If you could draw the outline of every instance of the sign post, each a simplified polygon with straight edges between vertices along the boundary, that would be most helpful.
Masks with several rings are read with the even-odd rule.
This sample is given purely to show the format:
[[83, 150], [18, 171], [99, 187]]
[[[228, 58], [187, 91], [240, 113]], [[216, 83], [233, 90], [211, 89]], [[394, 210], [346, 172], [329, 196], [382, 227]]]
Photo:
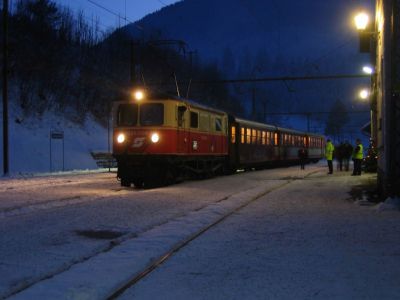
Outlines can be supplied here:
[[65, 169], [64, 148], [64, 131], [56, 130], [50, 130], [49, 140], [50, 148], [50, 172], [52, 172], [52, 140], [55, 139], [61, 139], [62, 141], [62, 171], [66, 170]]

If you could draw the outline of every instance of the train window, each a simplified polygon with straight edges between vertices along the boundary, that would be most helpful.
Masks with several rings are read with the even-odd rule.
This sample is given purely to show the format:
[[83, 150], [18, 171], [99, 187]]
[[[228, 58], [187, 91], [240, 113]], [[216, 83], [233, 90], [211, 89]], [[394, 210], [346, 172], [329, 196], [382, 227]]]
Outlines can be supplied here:
[[222, 120], [220, 118], [216, 118], [215, 121], [215, 130], [218, 131], [222, 131]]
[[260, 144], [260, 131], [258, 130], [256, 130], [256, 134], [255, 141], [256, 144]]
[[241, 128], [241, 143], [244, 144], [245, 142], [245, 128]]
[[262, 131], [262, 145], [266, 145], [266, 134], [268, 134], [264, 131]]
[[185, 106], [178, 106], [177, 109], [177, 116], [178, 126], [181, 127], [184, 125], [184, 115], [187, 109], [187, 107]]
[[251, 143], [251, 129], [247, 128], [246, 131], [246, 143], [249, 144]]
[[278, 137], [278, 133], [275, 133], [274, 136], [274, 145], [278, 145], [278, 140], [279, 142]]
[[255, 129], [252, 129], [252, 137], [251, 142], [252, 144], [256, 144], [257, 140], [257, 136], [256, 131]]
[[190, 112], [190, 127], [193, 128], [198, 128], [198, 113], [194, 112]]
[[232, 144], [236, 143], [236, 128], [237, 127], [233, 126], [231, 128], [231, 142]]
[[200, 122], [199, 126], [200, 130], [208, 132], [210, 131], [210, 116], [211, 115], [207, 114], [200, 113]]
[[145, 104], [141, 104], [140, 107], [140, 124], [144, 126], [161, 125], [164, 123], [164, 105], [161, 103], [147, 103]]
[[120, 104], [118, 108], [118, 112], [117, 119], [118, 126], [132, 126], [137, 124], [138, 109], [138, 105], [135, 103], [131, 103], [129, 104]]

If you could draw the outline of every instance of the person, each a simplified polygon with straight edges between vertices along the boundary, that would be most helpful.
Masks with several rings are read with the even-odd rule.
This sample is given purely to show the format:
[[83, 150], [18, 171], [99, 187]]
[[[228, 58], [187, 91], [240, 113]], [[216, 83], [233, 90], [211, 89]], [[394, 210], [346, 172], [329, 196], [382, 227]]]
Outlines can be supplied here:
[[352, 176], [361, 175], [361, 166], [363, 158], [363, 146], [360, 139], [357, 139], [356, 141], [356, 145], [353, 152], [353, 157], [354, 165], [353, 172]]
[[343, 155], [344, 145], [342, 141], [335, 149], [335, 156], [337, 160], [337, 170], [343, 171]]
[[298, 157], [300, 161], [300, 165], [302, 170], [306, 169], [305, 168], [305, 164], [307, 160], [308, 156], [308, 154], [307, 150], [303, 145], [298, 151]]
[[345, 171], [349, 171], [349, 166], [350, 158], [352, 157], [353, 149], [352, 145], [346, 140], [343, 146], [343, 160]]
[[325, 151], [325, 156], [327, 160], [328, 164], [328, 168], [329, 170], [328, 174], [333, 174], [333, 166], [332, 162], [333, 158], [334, 146], [331, 141], [332, 140], [328, 139], [326, 144]]

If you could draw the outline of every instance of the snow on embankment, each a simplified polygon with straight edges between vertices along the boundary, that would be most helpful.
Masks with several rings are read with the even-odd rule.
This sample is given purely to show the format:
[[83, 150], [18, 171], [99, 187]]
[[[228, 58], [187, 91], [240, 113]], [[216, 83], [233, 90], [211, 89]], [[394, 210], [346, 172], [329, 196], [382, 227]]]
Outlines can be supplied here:
[[377, 205], [377, 210], [380, 211], [399, 211], [400, 209], [400, 198], [398, 197], [393, 197], [395, 198], [389, 197], [383, 202]]
[[[96, 122], [91, 117], [87, 117], [83, 125], [77, 124], [53, 112], [45, 112], [40, 118], [34, 117], [25, 119], [21, 117], [21, 113], [11, 105], [9, 113], [9, 173], [11, 176], [21, 174], [49, 172], [51, 166], [51, 171], [61, 171], [63, 168], [63, 139], [52, 139], [50, 144], [50, 131], [63, 132], [64, 138], [64, 170], [73, 170], [96, 169], [97, 166], [90, 153], [92, 151], [102, 151], [106, 152], [108, 148], [107, 137], [107, 128], [103, 127]], [[1, 121], [0, 126], [1, 130], [0, 134], [1, 138], [0, 145], [1, 149], [0, 166], [3, 171], [3, 125]]]

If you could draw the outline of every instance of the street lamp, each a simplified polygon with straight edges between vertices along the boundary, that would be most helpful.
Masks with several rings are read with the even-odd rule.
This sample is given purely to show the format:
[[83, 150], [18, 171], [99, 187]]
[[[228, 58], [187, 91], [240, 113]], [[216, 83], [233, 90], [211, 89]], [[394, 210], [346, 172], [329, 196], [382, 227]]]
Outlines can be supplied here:
[[365, 89], [367, 88], [360, 90], [359, 95], [359, 97], [363, 100], [365, 100], [369, 98], [370, 93], [369, 89]]
[[371, 24], [369, 14], [363, 11], [357, 14], [354, 18], [355, 26], [358, 31], [359, 35], [359, 48], [360, 52], [365, 53], [369, 53], [371, 49], [371, 41], [376, 38], [376, 33], [372, 31], [373, 24]]
[[370, 75], [374, 73], [374, 68], [370, 66], [363, 66], [363, 69], [362, 67], [363, 72]]
[[357, 14], [354, 19], [357, 30], [361, 31], [362, 30], [366, 30], [369, 23], [369, 16], [368, 14], [364, 12], [361, 12]]

